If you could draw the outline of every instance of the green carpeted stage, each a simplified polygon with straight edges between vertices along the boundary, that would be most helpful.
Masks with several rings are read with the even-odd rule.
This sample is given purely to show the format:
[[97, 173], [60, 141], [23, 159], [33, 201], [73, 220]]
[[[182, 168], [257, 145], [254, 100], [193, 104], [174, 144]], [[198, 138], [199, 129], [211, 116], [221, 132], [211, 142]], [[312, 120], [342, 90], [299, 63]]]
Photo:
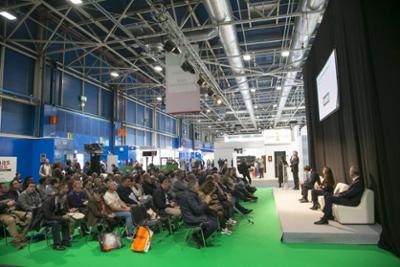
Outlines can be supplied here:
[[315, 244], [281, 244], [279, 224], [271, 189], [260, 189], [256, 192], [260, 201], [246, 205], [254, 210], [252, 217], [255, 223], [250, 225], [247, 220], [238, 218], [241, 222], [234, 230], [232, 236], [225, 236], [217, 235], [213, 240], [211, 247], [198, 249], [184, 242], [185, 232], [181, 230], [171, 236], [167, 236], [166, 231], [162, 234], [157, 234], [153, 240], [151, 251], [146, 254], [140, 254], [130, 251], [128, 241], [124, 240], [126, 246], [120, 250], [104, 253], [99, 250], [97, 242], [86, 243], [84, 239], [77, 237], [73, 243], [73, 247], [61, 252], [52, 250], [44, 241], [32, 244], [30, 253], [27, 247], [22, 250], [17, 250], [10, 245], [6, 246], [4, 240], [0, 240], [0, 265], [37, 266], [94, 266], [99, 267], [104, 266], [111, 267], [130, 266], [151, 267], [155, 266], [194, 267], [223, 266], [235, 267], [278, 266], [318, 266], [331, 267], [360, 266], [364, 267], [381, 266], [389, 267], [400, 266], [400, 259], [374, 245], [337, 245]]

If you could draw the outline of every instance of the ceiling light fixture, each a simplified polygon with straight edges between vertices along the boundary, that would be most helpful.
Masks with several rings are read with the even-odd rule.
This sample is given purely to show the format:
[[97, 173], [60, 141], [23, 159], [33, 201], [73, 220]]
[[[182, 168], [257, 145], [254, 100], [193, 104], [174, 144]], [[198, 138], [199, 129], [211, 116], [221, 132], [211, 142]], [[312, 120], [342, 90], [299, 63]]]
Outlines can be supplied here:
[[154, 70], [158, 72], [161, 72], [163, 69], [161, 66], [157, 65], [153, 67]]
[[162, 101], [162, 97], [161, 96], [157, 96], [157, 101], [161, 102]]
[[281, 52], [281, 56], [284, 57], [288, 57], [290, 53], [288, 50], [285, 50]]
[[181, 66], [182, 70], [186, 72], [188, 72], [194, 74], [195, 74], [195, 71], [192, 65], [187, 61], [187, 60], [183, 62]]
[[212, 111], [209, 109], [207, 109], [207, 113], [210, 113]]
[[277, 106], [277, 104], [274, 104], [273, 107], [276, 108]]
[[257, 109], [258, 109], [258, 105], [255, 105], [254, 108]]
[[1, 13], [0, 11], [0, 15], [9, 20], [16, 20], [17, 18], [17, 17], [6, 11], [2, 11]]
[[77, 5], [82, 4], [82, 0], [69, 0], [71, 3]]
[[119, 77], [119, 73], [115, 71], [112, 71], [110, 74], [111, 76], [117, 78], [115, 77]]
[[198, 85], [202, 87], [203, 87], [207, 84], [205, 79], [202, 77], [200, 77], [197, 82]]
[[200, 123], [201, 121], [199, 118], [197, 122]]
[[276, 89], [277, 90], [281, 90], [283, 88], [281, 86], [277, 86]]
[[211, 125], [208, 125], [208, 128], [211, 128]]
[[246, 61], [250, 61], [251, 59], [251, 55], [249, 54], [245, 54], [244, 56], [243, 54], [243, 59]]
[[257, 92], [256, 91], [256, 88], [252, 88], [249, 90], [253, 93]]
[[218, 105], [222, 104], [222, 100], [220, 99], [218, 99], [217, 102]]

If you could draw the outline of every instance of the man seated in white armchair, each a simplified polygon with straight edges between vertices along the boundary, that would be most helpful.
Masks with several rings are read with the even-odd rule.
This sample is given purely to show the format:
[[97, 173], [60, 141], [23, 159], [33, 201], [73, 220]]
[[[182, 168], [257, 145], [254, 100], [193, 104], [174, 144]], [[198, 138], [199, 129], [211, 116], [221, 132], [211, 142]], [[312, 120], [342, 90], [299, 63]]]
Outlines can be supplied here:
[[334, 204], [346, 206], [358, 206], [361, 200], [364, 189], [364, 184], [362, 179], [360, 176], [360, 172], [358, 168], [351, 165], [349, 173], [350, 176], [353, 180], [348, 189], [342, 192], [337, 195], [325, 195], [325, 205], [323, 209], [324, 215], [320, 220], [313, 223], [319, 225], [328, 224], [329, 220], [333, 220], [334, 218], [332, 212], [332, 205]]

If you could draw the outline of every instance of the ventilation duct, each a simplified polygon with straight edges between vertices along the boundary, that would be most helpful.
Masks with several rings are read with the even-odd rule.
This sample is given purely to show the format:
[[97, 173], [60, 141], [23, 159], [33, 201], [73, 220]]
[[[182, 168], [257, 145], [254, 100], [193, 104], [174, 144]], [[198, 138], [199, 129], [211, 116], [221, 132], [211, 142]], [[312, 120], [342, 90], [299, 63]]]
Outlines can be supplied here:
[[[230, 65], [232, 67], [232, 71], [238, 76], [235, 78], [242, 96], [251, 120], [255, 128], [257, 128], [251, 96], [249, 90], [249, 86], [246, 75], [244, 77], [244, 66], [239, 47], [235, 25], [224, 24], [218, 26], [219, 35]], [[229, 0], [204, 0], [204, 3], [208, 11], [210, 18], [217, 24], [234, 21], [232, 10]]]

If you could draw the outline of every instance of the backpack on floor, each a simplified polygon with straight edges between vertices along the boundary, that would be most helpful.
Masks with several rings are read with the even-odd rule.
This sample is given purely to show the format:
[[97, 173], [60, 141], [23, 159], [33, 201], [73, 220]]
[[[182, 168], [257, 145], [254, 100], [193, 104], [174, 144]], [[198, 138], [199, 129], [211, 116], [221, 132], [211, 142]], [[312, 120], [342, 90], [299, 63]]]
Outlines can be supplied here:
[[123, 246], [119, 235], [116, 233], [113, 232], [109, 233], [103, 233], [99, 234], [99, 236], [100, 250], [104, 252], [108, 252], [112, 250], [121, 248]]
[[135, 237], [131, 245], [131, 250], [137, 252], [148, 252], [149, 249], [151, 244], [151, 241], [153, 233], [149, 228], [144, 226], [140, 226], [137, 230]]

